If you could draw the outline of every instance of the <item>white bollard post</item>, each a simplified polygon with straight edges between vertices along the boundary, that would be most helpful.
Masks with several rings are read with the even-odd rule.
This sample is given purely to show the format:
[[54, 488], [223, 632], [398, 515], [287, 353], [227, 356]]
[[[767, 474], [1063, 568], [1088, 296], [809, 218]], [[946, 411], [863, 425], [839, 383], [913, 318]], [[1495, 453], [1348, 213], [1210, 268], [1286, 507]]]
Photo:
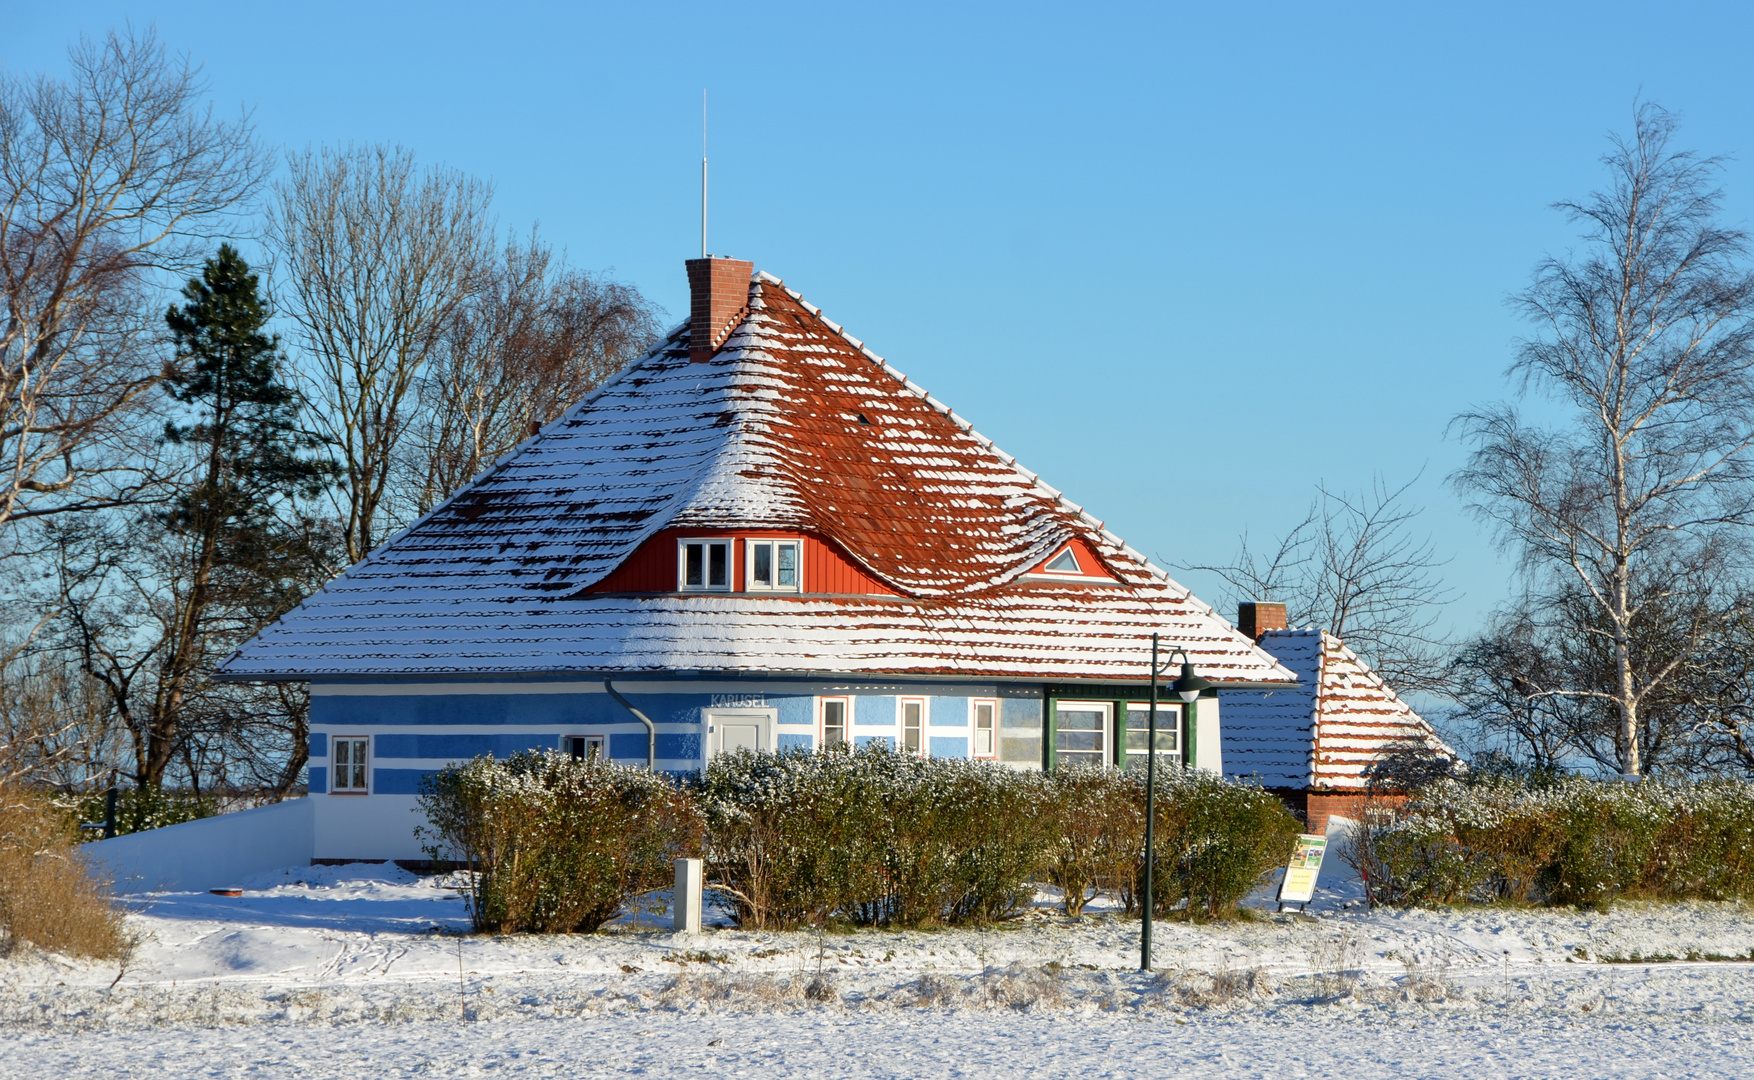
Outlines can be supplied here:
[[676, 859], [674, 889], [672, 901], [673, 929], [675, 933], [698, 934], [702, 932], [702, 900], [704, 869], [702, 859]]

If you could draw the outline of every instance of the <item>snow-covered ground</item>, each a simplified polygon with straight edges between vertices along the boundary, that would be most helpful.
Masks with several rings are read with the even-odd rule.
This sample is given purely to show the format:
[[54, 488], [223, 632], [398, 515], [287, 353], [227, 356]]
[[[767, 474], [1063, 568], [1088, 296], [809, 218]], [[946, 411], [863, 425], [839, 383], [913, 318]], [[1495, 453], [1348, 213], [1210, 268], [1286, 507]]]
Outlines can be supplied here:
[[391, 866], [287, 869], [244, 882], [243, 897], [168, 892], [130, 898], [142, 944], [127, 969], [20, 955], [0, 963], [0, 1076], [229, 1076], [580, 1075], [746, 1073], [753, 1075], [962, 1076], [1029, 1070], [1032, 1075], [1449, 1077], [1548, 1076], [1629, 1077], [1754, 1075], [1754, 910], [1734, 905], [1619, 906], [1610, 914], [1486, 910], [1365, 912], [1344, 881], [1320, 897], [1311, 915], [1275, 914], [1267, 904], [1251, 920], [1204, 927], [1158, 922], [1155, 975], [1137, 972], [1139, 924], [1105, 909], [1072, 921], [1047, 909], [995, 930], [824, 935], [719, 930], [690, 939], [670, 934], [665, 912], [632, 913], [606, 934], [571, 937], [467, 938], [464, 905], [444, 879], [419, 879]]

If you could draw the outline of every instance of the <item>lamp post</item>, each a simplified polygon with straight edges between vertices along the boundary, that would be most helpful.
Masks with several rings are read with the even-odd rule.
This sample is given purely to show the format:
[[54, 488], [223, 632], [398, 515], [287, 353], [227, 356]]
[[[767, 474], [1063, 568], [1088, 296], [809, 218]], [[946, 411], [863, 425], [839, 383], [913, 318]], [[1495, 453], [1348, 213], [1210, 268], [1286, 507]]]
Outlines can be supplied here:
[[[1144, 875], [1142, 893], [1141, 971], [1149, 971], [1152, 965], [1153, 893], [1153, 879], [1155, 858], [1154, 837], [1155, 814], [1154, 808], [1155, 765], [1157, 757], [1157, 724], [1158, 680], [1177, 655], [1181, 656], [1182, 666], [1180, 675], [1169, 688], [1186, 705], [1190, 705], [1213, 684], [1196, 673], [1184, 649], [1174, 649], [1160, 665], [1159, 658], [1159, 634], [1153, 632], [1150, 667], [1150, 704], [1148, 716], [1146, 826]], [[1185, 743], [1179, 743], [1184, 754], [1183, 767], [1187, 767]]]

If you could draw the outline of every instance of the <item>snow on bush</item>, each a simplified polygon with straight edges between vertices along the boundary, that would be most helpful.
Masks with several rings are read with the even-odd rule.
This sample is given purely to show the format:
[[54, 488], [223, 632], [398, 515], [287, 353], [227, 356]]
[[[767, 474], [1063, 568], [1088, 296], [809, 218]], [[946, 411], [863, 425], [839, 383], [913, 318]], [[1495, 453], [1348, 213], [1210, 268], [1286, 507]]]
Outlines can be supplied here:
[[712, 884], [732, 900], [739, 924], [760, 929], [843, 922], [864, 925], [916, 927], [990, 922], [1021, 911], [1034, 895], [1025, 883], [1037, 875], [1056, 837], [1051, 784], [1043, 775], [1017, 772], [993, 763], [913, 757], [875, 743], [856, 751], [755, 753], [746, 751], [715, 758], [697, 781], [711, 824], [707, 854]]
[[554, 752], [527, 751], [503, 760], [485, 756], [440, 770], [424, 779], [418, 805], [429, 823], [418, 830], [425, 850], [436, 860], [465, 862], [474, 872], [464, 892], [477, 931], [591, 932], [616, 916], [628, 899], [671, 883], [674, 859], [697, 855], [704, 821], [693, 799], [666, 775], [597, 759], [579, 760]]
[[1407, 806], [1362, 830], [1352, 857], [1365, 872], [1374, 902], [1399, 905], [1495, 901], [1603, 907], [1622, 896], [1656, 899], [1754, 899], [1754, 784], [1724, 780], [1689, 783], [1614, 784], [1574, 777], [1548, 781], [1496, 778], [1474, 783], [1446, 779], [1424, 788]]

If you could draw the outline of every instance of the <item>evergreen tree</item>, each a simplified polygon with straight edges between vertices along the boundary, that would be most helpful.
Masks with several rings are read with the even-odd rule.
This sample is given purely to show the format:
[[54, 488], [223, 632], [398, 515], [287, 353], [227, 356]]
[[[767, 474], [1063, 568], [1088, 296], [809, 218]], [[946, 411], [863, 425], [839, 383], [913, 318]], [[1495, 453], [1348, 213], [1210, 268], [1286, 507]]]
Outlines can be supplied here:
[[145, 695], [138, 683], [91, 671], [111, 689], [117, 708], [134, 735], [137, 784], [158, 788], [173, 761], [180, 761], [195, 784], [201, 782], [203, 748], [191, 744], [191, 720], [213, 708], [191, 710], [191, 697], [208, 689], [205, 678], [212, 661], [301, 598], [312, 584], [313, 551], [311, 523], [295, 514], [294, 499], [318, 495], [333, 468], [310, 453], [318, 444], [299, 430], [297, 394], [280, 380], [282, 357], [278, 338], [267, 331], [269, 308], [259, 291], [258, 278], [234, 249], [225, 244], [183, 291], [186, 303], [165, 314], [176, 347], [176, 362], [163, 387], [171, 399], [189, 408], [184, 420], [166, 423], [164, 441], [191, 451], [187, 477], [157, 518], [160, 634], [152, 649], [156, 677]]

